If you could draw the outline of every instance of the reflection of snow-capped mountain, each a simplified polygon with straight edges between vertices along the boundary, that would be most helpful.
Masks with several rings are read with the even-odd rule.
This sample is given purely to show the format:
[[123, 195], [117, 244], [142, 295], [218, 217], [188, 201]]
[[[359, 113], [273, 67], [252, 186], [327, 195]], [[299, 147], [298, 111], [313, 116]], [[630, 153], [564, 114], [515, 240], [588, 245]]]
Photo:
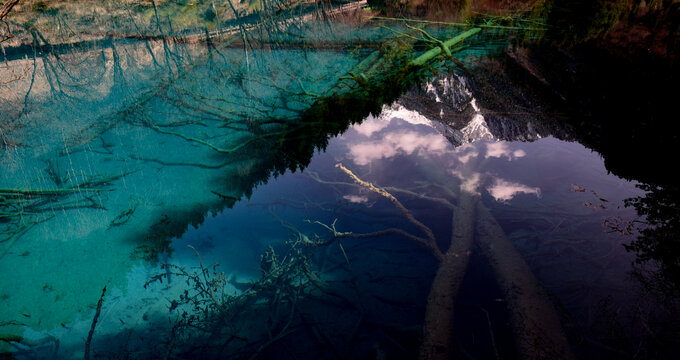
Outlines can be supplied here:
[[434, 128], [449, 140], [453, 145], [458, 146], [478, 140], [491, 140], [495, 139], [471, 92], [468, 88], [464, 78], [456, 75], [434, 80], [410, 91], [391, 107], [383, 109], [382, 117], [397, 117], [411, 123], [426, 124]]
[[[426, 125], [435, 129], [446, 138], [455, 146], [458, 146], [480, 140], [492, 140], [496, 139], [491, 133], [485, 120], [479, 111], [473, 113], [467, 124], [463, 127], [459, 129], [439, 121], [429, 119], [418, 111], [408, 109], [399, 103], [396, 103], [389, 107], [385, 105], [378, 119], [373, 118], [369, 118], [364, 122], [368, 124], [369, 130], [360, 130], [363, 131], [369, 131], [375, 127], [370, 124], [377, 123], [387, 124], [383, 120], [398, 118], [412, 124], [419, 124]], [[475, 107], [475, 100], [473, 98], [470, 104]]]
[[469, 103], [475, 111], [472, 117], [466, 126], [459, 131], [462, 137], [462, 143], [469, 143], [478, 140], [494, 140], [495, 138], [491, 132], [485, 119], [476, 103], [476, 99], [472, 98]]
[[506, 113], [492, 112], [485, 109], [483, 104], [479, 104], [469, 87], [465, 78], [459, 75], [452, 74], [413, 88], [398, 100], [398, 104], [391, 108], [396, 110], [400, 106], [404, 108], [399, 110], [400, 115], [408, 110], [415, 112], [419, 115], [410, 115], [411, 118], [419, 118], [420, 123], [424, 123], [423, 118], [427, 118], [432, 126], [456, 146], [479, 140], [506, 140], [533, 141], [548, 135], [554, 135], [554, 126], [543, 120], [544, 114], [532, 115], [529, 110], [522, 113]]

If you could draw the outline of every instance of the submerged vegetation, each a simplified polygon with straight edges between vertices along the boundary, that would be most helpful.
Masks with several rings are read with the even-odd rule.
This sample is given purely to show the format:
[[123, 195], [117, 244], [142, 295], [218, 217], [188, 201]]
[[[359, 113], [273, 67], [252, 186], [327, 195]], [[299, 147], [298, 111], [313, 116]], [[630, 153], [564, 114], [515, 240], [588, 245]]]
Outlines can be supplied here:
[[102, 192], [113, 191], [109, 186], [115, 181], [126, 175], [122, 175], [91, 178], [83, 182], [52, 189], [0, 189], [0, 247], [0, 260], [9, 251], [13, 244], [33, 227], [38, 224], [49, 220], [54, 217], [57, 210], [77, 209], [82, 208], [105, 209], [102, 204]]

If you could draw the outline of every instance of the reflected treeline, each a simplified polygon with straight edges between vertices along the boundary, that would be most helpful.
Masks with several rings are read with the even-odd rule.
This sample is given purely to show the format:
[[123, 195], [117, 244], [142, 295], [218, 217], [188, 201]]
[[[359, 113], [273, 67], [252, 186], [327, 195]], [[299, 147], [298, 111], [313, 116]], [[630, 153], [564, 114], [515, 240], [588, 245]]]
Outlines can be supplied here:
[[[677, 35], [680, 22], [680, 12], [676, 2], [601, 2], [575, 2], [569, 6], [556, 7], [553, 24], [564, 31], [554, 36], [570, 46], [565, 52], [564, 45], [556, 51], [542, 46], [531, 48], [513, 64], [523, 70], [525, 78], [531, 78], [527, 70], [537, 68], [542, 78], [533, 76], [533, 87], [544, 93], [552, 94], [554, 101], [567, 116], [567, 122], [575, 131], [575, 139], [603, 155], [608, 170], [623, 178], [641, 181], [641, 186], [648, 194], [628, 201], [648, 223], [626, 248], [637, 253], [639, 263], [644, 265], [640, 273], [647, 286], [661, 291], [662, 295], [678, 298], [679, 278], [678, 273], [680, 234], [677, 227], [680, 217], [678, 206], [680, 202], [676, 176], [668, 171], [668, 155], [677, 152], [678, 130], [672, 119], [675, 112], [676, 92], [671, 90], [680, 78], [677, 65]], [[572, 27], [566, 28], [563, 23], [580, 16], [581, 21], [571, 21]], [[571, 17], [559, 15], [573, 10]]]
[[[199, 225], [208, 214], [233, 205], [271, 176], [306, 167], [315, 150], [325, 148], [329, 138], [391, 102], [412, 85], [419, 83], [445, 66], [454, 67], [463, 63], [454, 56], [468, 61], [484, 51], [497, 48], [498, 30], [486, 34], [480, 26], [430, 26], [398, 21], [356, 26], [363, 21], [360, 8], [323, 8], [321, 12], [298, 8], [270, 13], [253, 23], [237, 19], [237, 26], [215, 33], [207, 28], [197, 34], [178, 34], [170, 29], [167, 36], [143, 36], [133, 30], [125, 34], [86, 34], [79, 30], [78, 45], [69, 50], [58, 32], [36, 26], [28, 28], [29, 42], [6, 50], [8, 71], [27, 68], [27, 74], [6, 85], [2, 105], [8, 118], [3, 120], [2, 138], [8, 155], [2, 164], [8, 175], [1, 185], [11, 195], [0, 203], [3, 223], [1, 245], [3, 262], [23, 264], [32, 252], [18, 249], [48, 242], [78, 244], [77, 253], [103, 255], [79, 257], [83, 269], [91, 265], [104, 270], [90, 275], [62, 266], [72, 260], [72, 254], [60, 248], [52, 251], [45, 266], [54, 273], [70, 272], [40, 289], [29, 282], [12, 283], [13, 279], [3, 279], [2, 289], [14, 288], [21, 296], [9, 295], [0, 314], [4, 330], [12, 335], [0, 340], [16, 343], [24, 327], [53, 328], [73, 319], [76, 310], [98, 296], [102, 284], [121, 283], [127, 269], [114, 268], [108, 264], [133, 263], [133, 259], [157, 260], [160, 254], [172, 254], [170, 240], [183, 234], [190, 224]], [[58, 304], [68, 304], [63, 311], [53, 311], [54, 305], [34, 306], [29, 317], [17, 319], [17, 308], [24, 306], [26, 292], [68, 288], [74, 284], [85, 290], [60, 292]], [[275, 307], [286, 303], [285, 295], [268, 286], [265, 292]], [[79, 198], [91, 188], [81, 184], [98, 184], [96, 196]], [[160, 34], [167, 30], [160, 20], [155, 23]], [[291, 297], [307, 290], [291, 287]], [[45, 320], [47, 311], [59, 315]], [[55, 190], [67, 196], [51, 196]], [[152, 18], [163, 14], [155, 9]]]
[[647, 184], [642, 184], [638, 186], [647, 192], [645, 196], [628, 199], [625, 205], [634, 207], [640, 215], [645, 217], [646, 221], [645, 227], [640, 230], [640, 235], [625, 247], [629, 250], [638, 253], [638, 266], [637, 273], [651, 289], [671, 299], [680, 297], [680, 244], [680, 189], [675, 183], [664, 186], [658, 186]]

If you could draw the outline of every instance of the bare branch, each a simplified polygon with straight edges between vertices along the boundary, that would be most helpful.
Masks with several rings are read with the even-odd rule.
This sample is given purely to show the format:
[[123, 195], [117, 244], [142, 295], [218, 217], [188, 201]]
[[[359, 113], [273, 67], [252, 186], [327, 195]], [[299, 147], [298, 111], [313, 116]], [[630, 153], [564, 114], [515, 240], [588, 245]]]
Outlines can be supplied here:
[[3, 20], [9, 13], [12, 9], [20, 0], [10, 0], [4, 3], [1, 9], [0, 10], [0, 20]]

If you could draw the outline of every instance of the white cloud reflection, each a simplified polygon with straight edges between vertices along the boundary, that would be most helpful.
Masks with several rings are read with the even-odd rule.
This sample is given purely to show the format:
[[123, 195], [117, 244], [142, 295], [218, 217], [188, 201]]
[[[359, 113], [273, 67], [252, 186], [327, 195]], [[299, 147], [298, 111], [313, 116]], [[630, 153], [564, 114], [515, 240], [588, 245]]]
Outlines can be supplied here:
[[354, 195], [346, 195], [342, 198], [352, 203], [368, 203], [368, 197], [364, 196]]
[[508, 146], [506, 142], [494, 142], [492, 143], [488, 143], [486, 147], [486, 158], [492, 157], [499, 158], [505, 157], [512, 160], [526, 156], [526, 151], [519, 149], [512, 151]]
[[463, 164], [467, 164], [470, 160], [479, 156], [479, 152], [476, 146], [472, 144], [468, 143], [460, 146], [455, 149], [457, 156], [458, 161]]
[[[530, 194], [540, 197], [541, 193], [540, 188], [495, 178], [489, 183], [490, 175], [480, 168], [481, 164], [475, 159], [486, 158], [496, 158], [511, 161], [527, 156], [523, 149], [513, 149], [511, 144], [503, 141], [479, 141], [468, 143], [454, 148], [445, 137], [437, 133], [430, 122], [417, 112], [408, 110], [399, 105], [384, 107], [380, 117], [369, 117], [361, 124], [353, 126], [354, 133], [346, 135], [348, 152], [346, 154], [348, 160], [359, 166], [365, 166], [376, 160], [392, 158], [401, 155], [437, 156], [434, 160], [438, 167], [460, 179], [460, 191], [480, 195], [484, 188], [496, 200], [502, 202], [509, 201], [519, 194]], [[369, 203], [368, 197], [355, 195], [345, 195], [344, 199], [353, 203]], [[429, 129], [420, 126], [424, 124], [428, 125]]]
[[417, 151], [422, 151], [428, 154], [440, 155], [444, 153], [449, 145], [445, 138], [438, 134], [422, 134], [415, 131], [405, 130], [399, 130], [386, 133], [383, 137], [374, 141], [364, 141], [351, 145], [348, 156], [356, 165], [367, 165], [373, 160], [390, 158], [400, 154], [410, 155]]
[[382, 115], [378, 117], [368, 116], [360, 125], [356, 125], [352, 128], [360, 134], [369, 137], [375, 133], [380, 131], [389, 125], [390, 122], [385, 120]]
[[536, 187], [531, 187], [518, 183], [513, 183], [502, 179], [496, 178], [493, 184], [486, 189], [492, 197], [498, 201], [502, 201], [503, 202], [508, 201], [515, 197], [516, 195], [521, 193], [528, 194], [533, 194], [540, 198], [540, 188]]
[[461, 191], [467, 192], [467, 193], [479, 195], [480, 193], [479, 189], [481, 180], [482, 177], [480, 173], [473, 173], [464, 177], [459, 174], [455, 174], [461, 178]]

